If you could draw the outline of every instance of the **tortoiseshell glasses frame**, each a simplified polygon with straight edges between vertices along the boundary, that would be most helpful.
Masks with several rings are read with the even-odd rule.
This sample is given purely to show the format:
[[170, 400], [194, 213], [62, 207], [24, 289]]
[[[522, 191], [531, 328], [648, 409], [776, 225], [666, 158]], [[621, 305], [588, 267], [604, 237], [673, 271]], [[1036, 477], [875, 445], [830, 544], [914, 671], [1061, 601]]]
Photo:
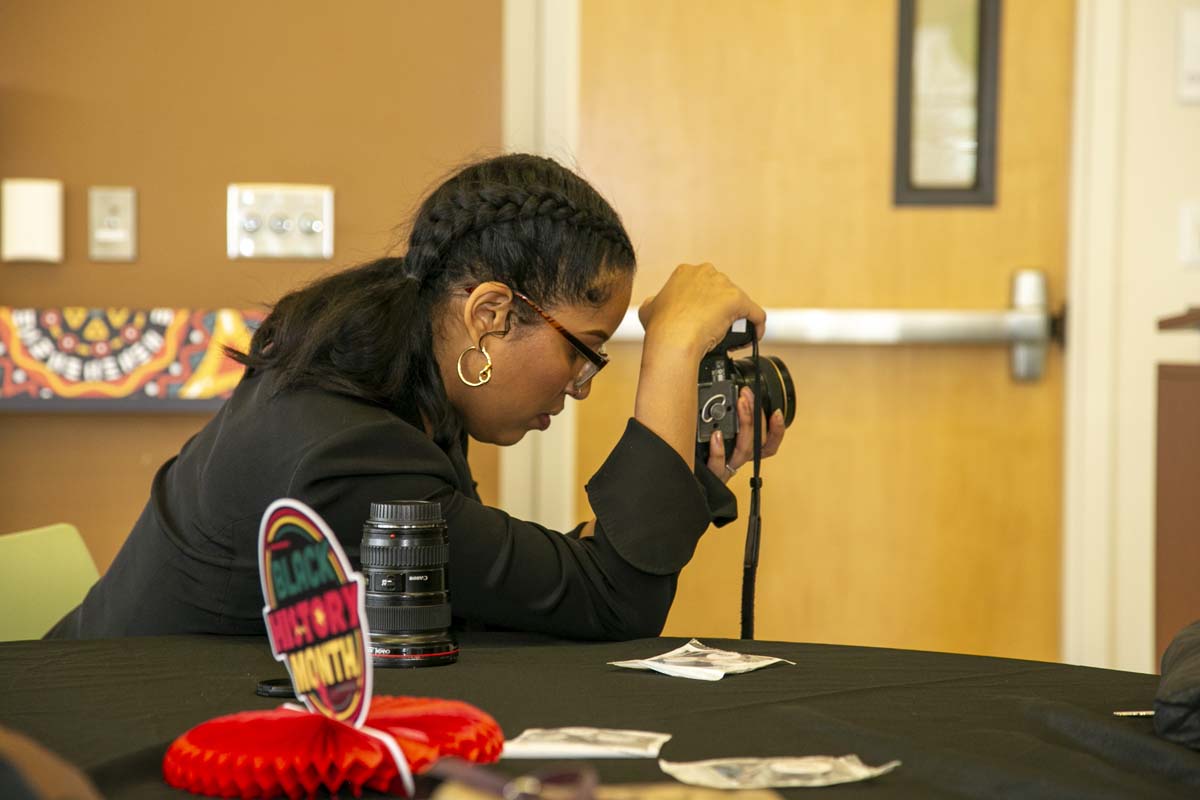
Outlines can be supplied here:
[[595, 376], [610, 360], [602, 345], [599, 351], [594, 350], [571, 333], [559, 322], [528, 297], [516, 289], [512, 289], [513, 293], [520, 299], [528, 305], [576, 349], [584, 359], [579, 371], [573, 379], [573, 385], [576, 390], [583, 389]]
[[[569, 331], [558, 321], [540, 307], [537, 303], [521, 292], [515, 289], [511, 289], [514, 295], [524, 302], [565, 339], [583, 358], [583, 363], [573, 379], [573, 388], [579, 390], [586, 386], [609, 361], [609, 357], [602, 345], [599, 351], [594, 350]], [[473, 286], [467, 288], [468, 294], [477, 287]]]

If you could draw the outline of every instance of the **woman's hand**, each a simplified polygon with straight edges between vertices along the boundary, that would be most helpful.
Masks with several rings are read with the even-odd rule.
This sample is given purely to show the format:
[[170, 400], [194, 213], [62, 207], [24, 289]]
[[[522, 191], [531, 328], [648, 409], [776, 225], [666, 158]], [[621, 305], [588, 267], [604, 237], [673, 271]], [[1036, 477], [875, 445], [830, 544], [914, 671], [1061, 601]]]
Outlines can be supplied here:
[[[737, 437], [734, 450], [727, 462], [724, 442], [719, 431], [714, 431], [709, 443], [708, 468], [725, 483], [731, 479], [736, 470], [753, 459], [753, 391], [748, 387], [743, 387], [739, 396], [737, 406], [739, 424]], [[762, 425], [762, 443], [761, 456], [766, 458], [776, 454], [784, 437], [785, 425], [782, 411], [777, 409]]]
[[[645, 333], [634, 417], [670, 445], [690, 467], [694, 469], [697, 419], [697, 379], [700, 359], [724, 337], [735, 320], [745, 318], [753, 322], [757, 337], [764, 335], [766, 312], [722, 273], [709, 264], [678, 266], [659, 293], [644, 302], [638, 311]], [[718, 474], [726, 473], [723, 460], [717, 469]]]
[[674, 347], [685, 347], [697, 352], [697, 359], [712, 349], [726, 334], [735, 320], [745, 318], [753, 322], [757, 337], [761, 339], [765, 328], [766, 312], [728, 278], [709, 263], [699, 265], [679, 265], [658, 293], [644, 301], [639, 309], [639, 318], [646, 332], [647, 347], [666, 338]]

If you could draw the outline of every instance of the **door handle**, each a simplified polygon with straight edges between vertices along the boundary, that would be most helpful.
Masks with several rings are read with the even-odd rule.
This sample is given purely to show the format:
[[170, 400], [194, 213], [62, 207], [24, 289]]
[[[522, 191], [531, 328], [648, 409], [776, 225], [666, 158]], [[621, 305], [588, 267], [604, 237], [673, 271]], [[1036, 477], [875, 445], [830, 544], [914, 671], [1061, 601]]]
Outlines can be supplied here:
[[[769, 323], [763, 342], [794, 345], [1009, 345], [1011, 354], [1010, 369], [1014, 381], [1035, 382], [1042, 376], [1049, 342], [1061, 340], [1064, 312], [1052, 316], [1048, 309], [1045, 274], [1038, 270], [1027, 269], [1015, 272], [1011, 286], [1010, 308], [1002, 310], [911, 310], [767, 308]], [[630, 310], [613, 336], [613, 341], [641, 341], [643, 332], [635, 310]]]

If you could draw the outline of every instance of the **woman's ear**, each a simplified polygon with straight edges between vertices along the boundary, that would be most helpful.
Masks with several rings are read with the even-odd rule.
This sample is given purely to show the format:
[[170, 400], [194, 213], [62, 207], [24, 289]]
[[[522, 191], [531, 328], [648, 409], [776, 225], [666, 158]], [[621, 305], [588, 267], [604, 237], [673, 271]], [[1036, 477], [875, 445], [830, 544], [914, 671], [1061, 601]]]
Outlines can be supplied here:
[[486, 333], [498, 333], [506, 330], [509, 316], [512, 311], [513, 295], [511, 289], [502, 283], [491, 281], [479, 285], [471, 292], [463, 306], [462, 319], [473, 342], [477, 343]]

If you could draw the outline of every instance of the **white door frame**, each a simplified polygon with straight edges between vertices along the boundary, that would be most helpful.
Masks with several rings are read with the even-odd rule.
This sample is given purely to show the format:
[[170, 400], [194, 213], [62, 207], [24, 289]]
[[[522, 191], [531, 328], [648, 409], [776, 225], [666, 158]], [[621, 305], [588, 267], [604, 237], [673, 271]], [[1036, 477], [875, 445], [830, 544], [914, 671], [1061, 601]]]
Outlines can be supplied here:
[[[552, 157], [569, 167], [575, 167], [579, 141], [580, 0], [504, 0], [502, 27], [502, 141], [505, 152], [530, 152]], [[574, 401], [569, 401], [547, 432], [527, 436], [517, 445], [500, 449], [499, 490], [500, 505], [512, 515], [564, 531], [576, 525], [576, 419]]]
[[[1063, 529], [1062, 660], [1073, 664], [1153, 671], [1154, 587], [1152, 557], [1147, 568], [1145, 531], [1121, 529], [1117, 510], [1123, 488], [1117, 480], [1118, 436], [1122, 420], [1119, 405], [1119, 294], [1121, 282], [1122, 175], [1125, 146], [1127, 15], [1127, 0], [1077, 0], [1075, 76], [1068, 270], [1068, 320], [1066, 358]], [[1133, 560], [1120, 556], [1137, 553]]]

